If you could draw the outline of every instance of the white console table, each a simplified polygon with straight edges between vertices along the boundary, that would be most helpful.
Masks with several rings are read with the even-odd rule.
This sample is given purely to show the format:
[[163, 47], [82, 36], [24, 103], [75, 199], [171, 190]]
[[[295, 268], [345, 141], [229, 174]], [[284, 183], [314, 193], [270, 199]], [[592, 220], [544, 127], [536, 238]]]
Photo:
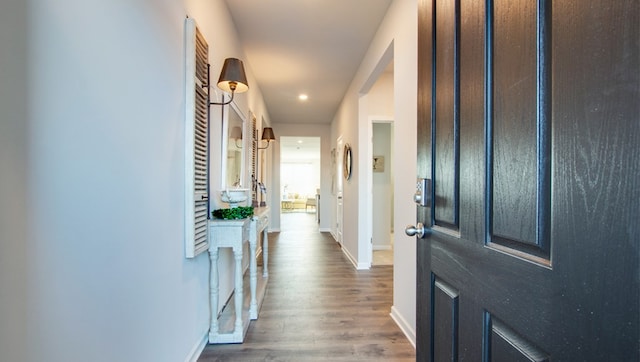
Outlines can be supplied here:
[[[210, 245], [209, 252], [211, 262], [210, 277], [210, 303], [211, 315], [209, 337], [209, 343], [242, 343], [250, 320], [258, 319], [259, 307], [264, 296], [265, 288], [261, 288], [261, 293], [257, 292], [258, 277], [257, 272], [257, 258], [258, 235], [262, 233], [263, 274], [260, 282], [265, 283], [268, 276], [268, 245], [267, 228], [269, 223], [267, 207], [254, 208], [254, 217], [238, 220], [210, 220], [208, 229]], [[231, 248], [235, 259], [234, 279], [234, 296], [233, 300], [235, 316], [231, 331], [222, 329], [218, 319], [219, 281], [218, 256], [220, 248]], [[248, 310], [243, 314], [244, 289], [242, 264], [244, 247], [244, 243], [249, 243], [249, 280], [250, 298]]]

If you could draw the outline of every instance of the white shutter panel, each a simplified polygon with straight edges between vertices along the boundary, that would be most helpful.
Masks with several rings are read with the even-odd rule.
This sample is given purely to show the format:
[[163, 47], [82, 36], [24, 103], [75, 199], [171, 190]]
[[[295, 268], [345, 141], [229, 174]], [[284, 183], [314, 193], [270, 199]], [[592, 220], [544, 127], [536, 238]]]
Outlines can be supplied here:
[[185, 159], [185, 245], [186, 257], [191, 258], [208, 249], [207, 230], [208, 208], [208, 114], [208, 98], [206, 85], [208, 69], [208, 44], [199, 31], [193, 19], [187, 18], [185, 23], [186, 59], [186, 72]]

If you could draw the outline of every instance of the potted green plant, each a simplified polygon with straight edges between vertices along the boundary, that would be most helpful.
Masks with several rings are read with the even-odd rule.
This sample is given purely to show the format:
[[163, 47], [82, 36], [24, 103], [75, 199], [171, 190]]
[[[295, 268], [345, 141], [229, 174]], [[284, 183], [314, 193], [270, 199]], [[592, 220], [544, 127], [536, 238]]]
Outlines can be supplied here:
[[219, 209], [212, 211], [212, 215], [214, 218], [227, 220], [242, 219], [250, 217], [254, 215], [254, 208], [251, 206], [238, 206], [231, 208]]

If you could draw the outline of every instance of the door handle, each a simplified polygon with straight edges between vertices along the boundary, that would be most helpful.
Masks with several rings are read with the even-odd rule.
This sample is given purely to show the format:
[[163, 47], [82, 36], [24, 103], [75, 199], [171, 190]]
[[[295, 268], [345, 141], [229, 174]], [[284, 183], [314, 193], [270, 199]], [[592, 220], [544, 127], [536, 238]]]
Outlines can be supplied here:
[[423, 224], [419, 222], [415, 225], [417, 226], [410, 225], [406, 226], [405, 230], [405, 234], [408, 236], [416, 236], [421, 239], [425, 237], [426, 236], [430, 235], [431, 231], [429, 228], [425, 228]]

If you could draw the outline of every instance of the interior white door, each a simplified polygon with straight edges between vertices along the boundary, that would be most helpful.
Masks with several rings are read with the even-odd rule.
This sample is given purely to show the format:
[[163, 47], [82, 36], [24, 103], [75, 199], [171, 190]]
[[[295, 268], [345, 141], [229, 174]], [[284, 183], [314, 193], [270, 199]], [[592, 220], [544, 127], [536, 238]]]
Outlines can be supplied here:
[[336, 241], [342, 245], [343, 239], [342, 234], [343, 236], [343, 141], [341, 136], [337, 140], [335, 170], [336, 178]]

